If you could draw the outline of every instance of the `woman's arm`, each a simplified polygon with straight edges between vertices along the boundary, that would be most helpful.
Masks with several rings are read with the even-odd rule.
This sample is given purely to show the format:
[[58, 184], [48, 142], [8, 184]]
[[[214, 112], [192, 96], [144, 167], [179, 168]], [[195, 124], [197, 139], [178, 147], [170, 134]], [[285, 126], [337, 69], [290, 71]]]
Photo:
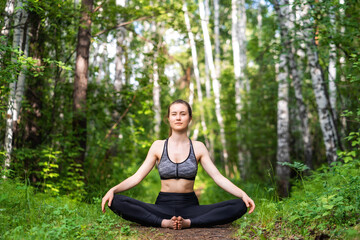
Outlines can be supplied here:
[[203, 168], [219, 187], [220, 187], [231, 194], [237, 197], [242, 198], [247, 207], [250, 207], [249, 213], [252, 213], [255, 208], [255, 204], [254, 202], [245, 192], [235, 185], [229, 180], [223, 176], [212, 162], [207, 149], [203, 143], [199, 142], [197, 142], [197, 149], [196, 154], [199, 154], [200, 158], [200, 162]]
[[153, 143], [149, 150], [146, 158], [142, 165], [140, 167], [135, 174], [129, 177], [117, 185], [111, 188], [102, 199], [102, 211], [105, 212], [105, 205], [108, 200], [108, 206], [111, 206], [111, 203], [113, 199], [114, 194], [116, 193], [125, 191], [130, 189], [134, 187], [142, 181], [148, 174], [151, 171], [155, 164], [157, 159], [157, 154], [156, 156], [157, 149], [162, 146], [160, 141], [158, 140]]

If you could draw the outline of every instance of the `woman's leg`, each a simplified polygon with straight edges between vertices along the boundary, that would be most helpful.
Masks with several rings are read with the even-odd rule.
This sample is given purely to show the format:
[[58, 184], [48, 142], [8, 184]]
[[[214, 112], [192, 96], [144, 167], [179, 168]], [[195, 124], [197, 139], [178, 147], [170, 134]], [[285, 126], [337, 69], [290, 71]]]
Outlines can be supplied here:
[[240, 199], [234, 199], [214, 204], [208, 205], [203, 205], [191, 207], [184, 209], [180, 211], [182, 215], [183, 221], [189, 219], [191, 223], [190, 224], [191, 227], [207, 227], [229, 223], [239, 218], [247, 212], [247, 208], [244, 202]]
[[[120, 216], [127, 220], [142, 224], [148, 226], [161, 227], [164, 219], [171, 219], [174, 215], [174, 210], [166, 206], [162, 206], [153, 204], [145, 203], [135, 199], [126, 196], [120, 195], [114, 195], [114, 198], [110, 207], [111, 210]], [[166, 227], [171, 227], [171, 225], [167, 225]]]

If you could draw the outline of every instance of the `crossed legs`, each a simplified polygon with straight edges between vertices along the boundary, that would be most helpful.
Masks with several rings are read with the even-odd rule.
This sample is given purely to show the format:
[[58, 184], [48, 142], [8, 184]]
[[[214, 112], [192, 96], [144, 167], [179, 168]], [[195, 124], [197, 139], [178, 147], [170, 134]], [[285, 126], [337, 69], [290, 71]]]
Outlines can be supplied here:
[[208, 205], [195, 205], [187, 207], [179, 208], [171, 206], [145, 203], [129, 197], [121, 195], [114, 195], [114, 198], [110, 207], [111, 210], [125, 219], [148, 226], [172, 228], [177, 230], [180, 229], [192, 227], [208, 227], [216, 225], [229, 223], [239, 218], [246, 213], [247, 209], [244, 203], [241, 199], [235, 199], [214, 204]]

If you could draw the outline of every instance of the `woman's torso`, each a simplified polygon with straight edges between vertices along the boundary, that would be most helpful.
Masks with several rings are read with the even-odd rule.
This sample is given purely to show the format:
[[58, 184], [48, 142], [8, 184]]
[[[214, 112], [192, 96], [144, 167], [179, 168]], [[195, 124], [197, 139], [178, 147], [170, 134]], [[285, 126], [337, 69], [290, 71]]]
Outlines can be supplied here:
[[193, 192], [195, 176], [196, 176], [197, 170], [198, 159], [195, 154], [194, 147], [192, 142], [189, 138], [188, 144], [179, 145], [175, 146], [173, 143], [169, 143], [168, 139], [162, 141], [162, 147], [161, 151], [157, 151], [158, 153], [157, 159], [158, 157], [157, 165], [161, 179], [161, 192], [169, 192], [184, 193]]

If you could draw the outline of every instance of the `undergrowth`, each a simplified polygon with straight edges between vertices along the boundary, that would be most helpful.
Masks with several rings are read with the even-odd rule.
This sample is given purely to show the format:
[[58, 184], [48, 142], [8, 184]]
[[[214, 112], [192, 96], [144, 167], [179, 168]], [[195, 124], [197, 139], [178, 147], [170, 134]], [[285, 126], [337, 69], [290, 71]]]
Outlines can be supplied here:
[[33, 187], [15, 180], [8, 179], [6, 180], [0, 180], [0, 239], [127, 239], [137, 234], [129, 227], [128, 223], [114, 214], [108, 209], [104, 215], [101, 211], [100, 199], [94, 199], [93, 203], [89, 204], [70, 199], [69, 197], [52, 196], [47, 193], [36, 193], [36, 189]]
[[[333, 163], [331, 167], [323, 167], [317, 170], [307, 177], [301, 178], [297, 181], [292, 189], [290, 197], [281, 201], [274, 201], [267, 198], [255, 198], [257, 206], [253, 214], [244, 216], [236, 222], [239, 226], [238, 235], [242, 239], [343, 239], [360, 239], [360, 132], [352, 132], [348, 138], [353, 148], [349, 151], [338, 152], [339, 161]], [[290, 164], [291, 167], [299, 169], [300, 163]]]

